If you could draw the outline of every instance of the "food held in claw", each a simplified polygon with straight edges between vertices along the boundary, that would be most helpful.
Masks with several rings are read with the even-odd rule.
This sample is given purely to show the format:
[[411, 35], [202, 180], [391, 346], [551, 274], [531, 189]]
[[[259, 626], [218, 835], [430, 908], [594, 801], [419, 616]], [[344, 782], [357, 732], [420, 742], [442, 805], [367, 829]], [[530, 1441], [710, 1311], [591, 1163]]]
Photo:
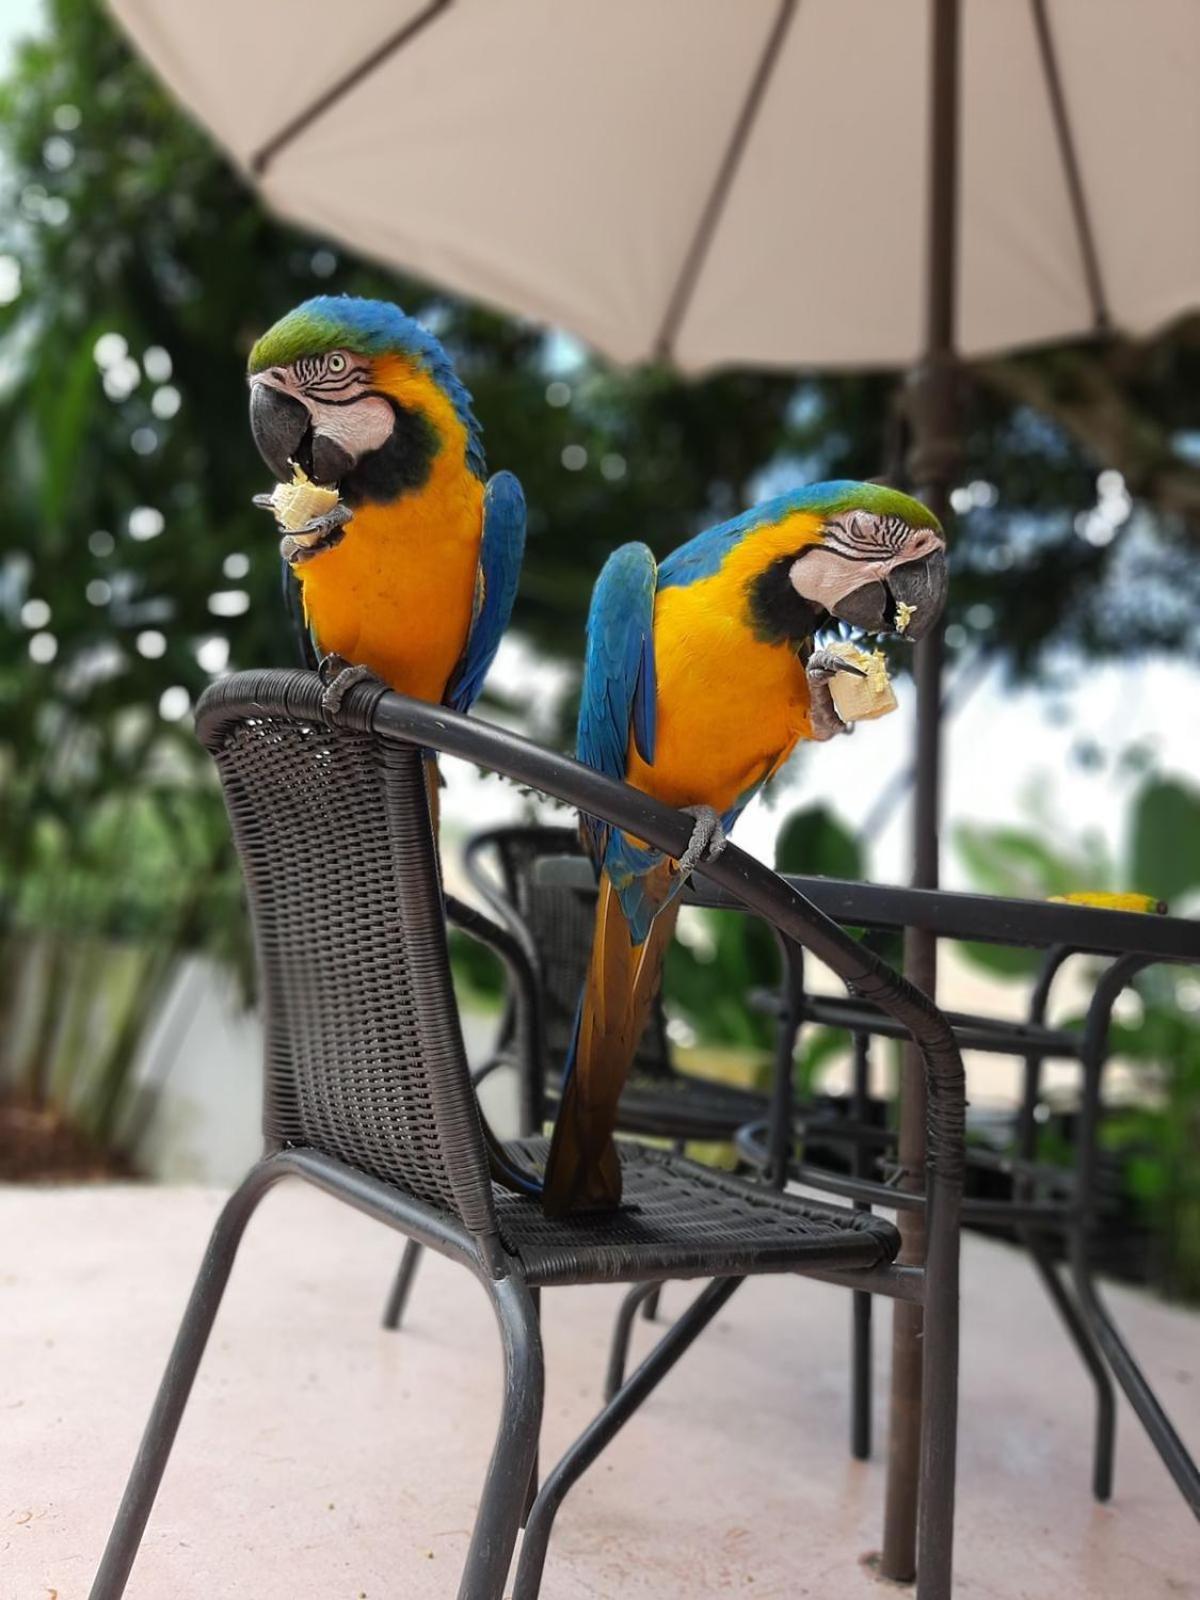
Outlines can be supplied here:
[[888, 677], [886, 661], [881, 651], [869, 653], [848, 642], [839, 642], [828, 647], [830, 653], [861, 669], [865, 676], [839, 671], [830, 681], [829, 687], [837, 713], [844, 723], [850, 723], [878, 718], [896, 709], [897, 702]]
[[311, 482], [299, 466], [293, 466], [293, 481], [289, 484], [277, 484], [271, 495], [271, 506], [279, 525], [285, 530], [297, 536], [299, 542], [304, 543], [304, 535], [298, 533], [308, 522], [330, 511], [339, 502], [338, 490], [323, 487]]

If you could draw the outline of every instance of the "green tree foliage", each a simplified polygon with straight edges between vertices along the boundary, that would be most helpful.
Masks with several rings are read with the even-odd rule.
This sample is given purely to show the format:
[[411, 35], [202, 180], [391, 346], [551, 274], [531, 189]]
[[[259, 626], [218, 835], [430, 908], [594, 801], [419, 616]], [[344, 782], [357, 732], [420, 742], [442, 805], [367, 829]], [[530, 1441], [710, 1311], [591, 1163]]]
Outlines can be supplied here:
[[[202, 133], [187, 121], [91, 0], [46, 0], [47, 36], [23, 48], [0, 94], [0, 429], [5, 515], [0, 531], [0, 955], [11, 987], [32, 928], [70, 928], [84, 904], [97, 937], [125, 936], [121, 843], [109, 854], [116, 879], [109, 898], [96, 894], [88, 854], [113, 808], [143, 818], [125, 837], [128, 856], [144, 834], [143, 796], [173, 811], [216, 804], [186, 714], [210, 677], [224, 667], [289, 661], [273, 529], [249, 498], [267, 484], [245, 426], [243, 366], [252, 339], [292, 303], [330, 288], [396, 298], [445, 338], [476, 396], [492, 463], [518, 472], [530, 503], [530, 543], [515, 623], [541, 650], [576, 662], [590, 585], [604, 558], [624, 539], [644, 538], [659, 552], [764, 493], [820, 475], [872, 476], [899, 465], [893, 379], [730, 372], [691, 384], [664, 370], [615, 371], [527, 323], [462, 303], [276, 223]], [[1148, 640], [1195, 650], [1197, 473], [1195, 455], [1200, 337], [1192, 325], [1148, 347], [1054, 352], [980, 369], [961, 478], [978, 481], [960, 523], [950, 648], [980, 644], [1031, 667], [1046, 644], [1074, 640], [1098, 652]], [[181, 948], [217, 938], [212, 908], [171, 920], [171, 895], [192, 893], [183, 877], [155, 903]], [[1099, 522], [1075, 524], [1095, 512], [1100, 467], [1119, 466], [1135, 499], [1129, 508], [1111, 482]], [[206, 865], [191, 859], [199, 897], [231, 882], [227, 848]], [[50, 862], [66, 893], [28, 894], [25, 878]]]

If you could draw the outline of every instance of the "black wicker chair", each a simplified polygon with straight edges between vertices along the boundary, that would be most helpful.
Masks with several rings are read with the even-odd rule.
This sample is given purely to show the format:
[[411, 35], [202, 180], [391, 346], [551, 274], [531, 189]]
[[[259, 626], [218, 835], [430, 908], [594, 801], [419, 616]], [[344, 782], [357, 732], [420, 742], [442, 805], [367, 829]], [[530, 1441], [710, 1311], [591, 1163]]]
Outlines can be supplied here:
[[[469, 926], [460, 902], [448, 903], [449, 919], [494, 948], [506, 962], [510, 977], [509, 997], [494, 1053], [471, 1075], [477, 1085], [499, 1068], [512, 1065], [519, 1072], [522, 1131], [535, 1134], [557, 1109], [563, 1065], [572, 1037], [578, 999], [591, 951], [593, 916], [592, 906], [570, 887], [540, 882], [536, 868], [540, 859], [584, 854], [577, 830], [566, 826], [516, 824], [476, 834], [466, 844], [462, 858], [466, 875], [509, 936], [503, 948], [495, 945], [492, 926]], [[741, 1127], [767, 1118], [770, 1104], [767, 1095], [683, 1073], [673, 1063], [661, 1002], [656, 1000], [620, 1100], [618, 1132], [671, 1140], [679, 1154], [688, 1142], [730, 1143]], [[383, 1326], [394, 1330], [401, 1324], [422, 1249], [411, 1241], [405, 1247], [385, 1308]], [[646, 1320], [655, 1319], [659, 1286], [653, 1285], [638, 1302]], [[530, 1019], [529, 993], [536, 984], [538, 1017]]]
[[[436, 852], [420, 755], [428, 747], [479, 762], [608, 820], [678, 856], [691, 833], [690, 818], [498, 729], [360, 683], [330, 722], [321, 708], [322, 686], [313, 673], [277, 671], [237, 675], [208, 690], [198, 711], [199, 730], [219, 769], [250, 900], [262, 976], [265, 1020], [265, 1153], [226, 1205], [212, 1235], [91, 1593], [91, 1600], [118, 1600], [127, 1580], [244, 1228], [264, 1192], [286, 1176], [300, 1178], [464, 1265], [479, 1279], [497, 1314], [506, 1369], [502, 1415], [459, 1590], [460, 1600], [501, 1600], [522, 1517], [526, 1522], [513, 1600], [536, 1600], [554, 1516], [567, 1491], [748, 1274], [792, 1271], [922, 1304], [926, 1312], [919, 1600], [949, 1600], [956, 1420], [958, 1219], [963, 1163], [963, 1074], [954, 1039], [936, 1008], [768, 871], [731, 846], [709, 870], [713, 879], [792, 942], [808, 944], [860, 994], [903, 1021], [923, 1053], [929, 1087], [929, 1243], [924, 1267], [896, 1266], [897, 1232], [881, 1219], [742, 1183], [660, 1151], [625, 1148], [626, 1203], [617, 1214], [550, 1222], [535, 1201], [493, 1189], [453, 998]], [[647, 1282], [669, 1277], [712, 1279], [531, 1498], [544, 1389], [537, 1298], [542, 1287], [595, 1282]], [[533, 1140], [520, 1147], [525, 1160], [538, 1160], [542, 1146]]]
[[[583, 853], [577, 830], [564, 826], [512, 825], [477, 834], [467, 841], [463, 859], [467, 876], [498, 917], [528, 951], [538, 977], [542, 1009], [542, 1036], [545, 1049], [543, 1101], [553, 1111], [558, 1099], [563, 1062], [569, 1049], [580, 991], [591, 951], [593, 908], [571, 889], [540, 881], [536, 869], [541, 858]], [[768, 1113], [766, 1095], [681, 1072], [674, 1064], [661, 1003], [655, 1003], [621, 1099], [619, 1128], [622, 1132], [682, 1141], [730, 1142], [740, 1127]], [[516, 1007], [510, 1005], [501, 1030], [497, 1055], [475, 1078], [506, 1059], [519, 1058], [519, 1024]], [[490, 860], [496, 875], [486, 871]]]

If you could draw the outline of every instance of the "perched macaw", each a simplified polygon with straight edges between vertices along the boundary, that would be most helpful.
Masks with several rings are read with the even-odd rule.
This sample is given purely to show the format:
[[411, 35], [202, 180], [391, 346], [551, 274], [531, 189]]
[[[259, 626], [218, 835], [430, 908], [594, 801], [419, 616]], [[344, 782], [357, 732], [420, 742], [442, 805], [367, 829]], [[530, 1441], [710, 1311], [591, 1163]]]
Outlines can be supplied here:
[[[249, 358], [251, 430], [261, 455], [280, 483], [290, 480], [297, 465], [312, 482], [339, 490], [333, 510], [281, 539], [280, 554], [301, 588], [304, 616], [318, 654], [352, 669], [332, 681], [343, 691], [356, 676], [373, 675], [404, 694], [466, 711], [476, 699], [509, 619], [518, 583], [525, 536], [525, 504], [519, 482], [507, 471], [487, 479], [481, 432], [468, 395], [439, 341], [393, 304], [347, 296], [320, 296], [297, 306], [256, 341]], [[271, 508], [265, 494], [254, 503]]]
[[[525, 502], [517, 478], [504, 471], [488, 479], [480, 429], [470, 398], [439, 341], [393, 304], [346, 296], [321, 296], [300, 304], [256, 342], [249, 357], [250, 425], [261, 456], [281, 484], [290, 481], [297, 466], [312, 483], [339, 491], [333, 508], [280, 540], [289, 604], [299, 582], [305, 622], [327, 681], [326, 704], [335, 707], [356, 678], [373, 677], [410, 696], [466, 712], [478, 696], [509, 620], [518, 583], [525, 537]], [[536, 1180], [513, 1165], [489, 1134], [491, 1165], [498, 1179], [521, 1191], [537, 1187]], [[437, 823], [437, 773], [429, 758], [430, 803]], [[254, 503], [273, 510], [273, 497], [261, 494]]]
[[798, 740], [825, 740], [844, 730], [828, 687], [836, 670], [857, 670], [814, 644], [814, 636], [837, 620], [872, 634], [896, 628], [915, 639], [935, 625], [944, 605], [947, 578], [942, 531], [929, 510], [903, 494], [870, 484], [838, 480], [786, 494], [691, 539], [658, 566], [648, 547], [631, 543], [614, 552], [597, 581], [590, 610], [577, 750], [580, 760], [698, 818], [689, 848], [678, 863], [621, 832], [584, 817], [584, 833], [599, 879], [594, 939], [544, 1182], [543, 1205], [550, 1214], [619, 1204], [622, 1176], [613, 1137], [618, 1099], [660, 979], [663, 957], [677, 914], [677, 895], [693, 866], [716, 853], [745, 805], [787, 758]]

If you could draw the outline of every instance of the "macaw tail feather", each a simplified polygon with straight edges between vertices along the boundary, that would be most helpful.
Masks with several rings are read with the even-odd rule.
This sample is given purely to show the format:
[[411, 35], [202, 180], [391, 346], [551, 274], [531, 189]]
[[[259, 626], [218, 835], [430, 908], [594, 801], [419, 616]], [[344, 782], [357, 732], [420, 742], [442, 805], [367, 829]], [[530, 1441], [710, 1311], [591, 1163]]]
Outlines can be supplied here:
[[547, 1215], [558, 1216], [574, 1210], [616, 1208], [622, 1197], [621, 1169], [614, 1139], [619, 1098], [659, 988], [664, 957], [679, 909], [676, 901], [662, 908], [642, 944], [636, 944], [607, 873], [600, 880], [592, 951], [564, 1076], [562, 1096], [546, 1168], [542, 1203]]

